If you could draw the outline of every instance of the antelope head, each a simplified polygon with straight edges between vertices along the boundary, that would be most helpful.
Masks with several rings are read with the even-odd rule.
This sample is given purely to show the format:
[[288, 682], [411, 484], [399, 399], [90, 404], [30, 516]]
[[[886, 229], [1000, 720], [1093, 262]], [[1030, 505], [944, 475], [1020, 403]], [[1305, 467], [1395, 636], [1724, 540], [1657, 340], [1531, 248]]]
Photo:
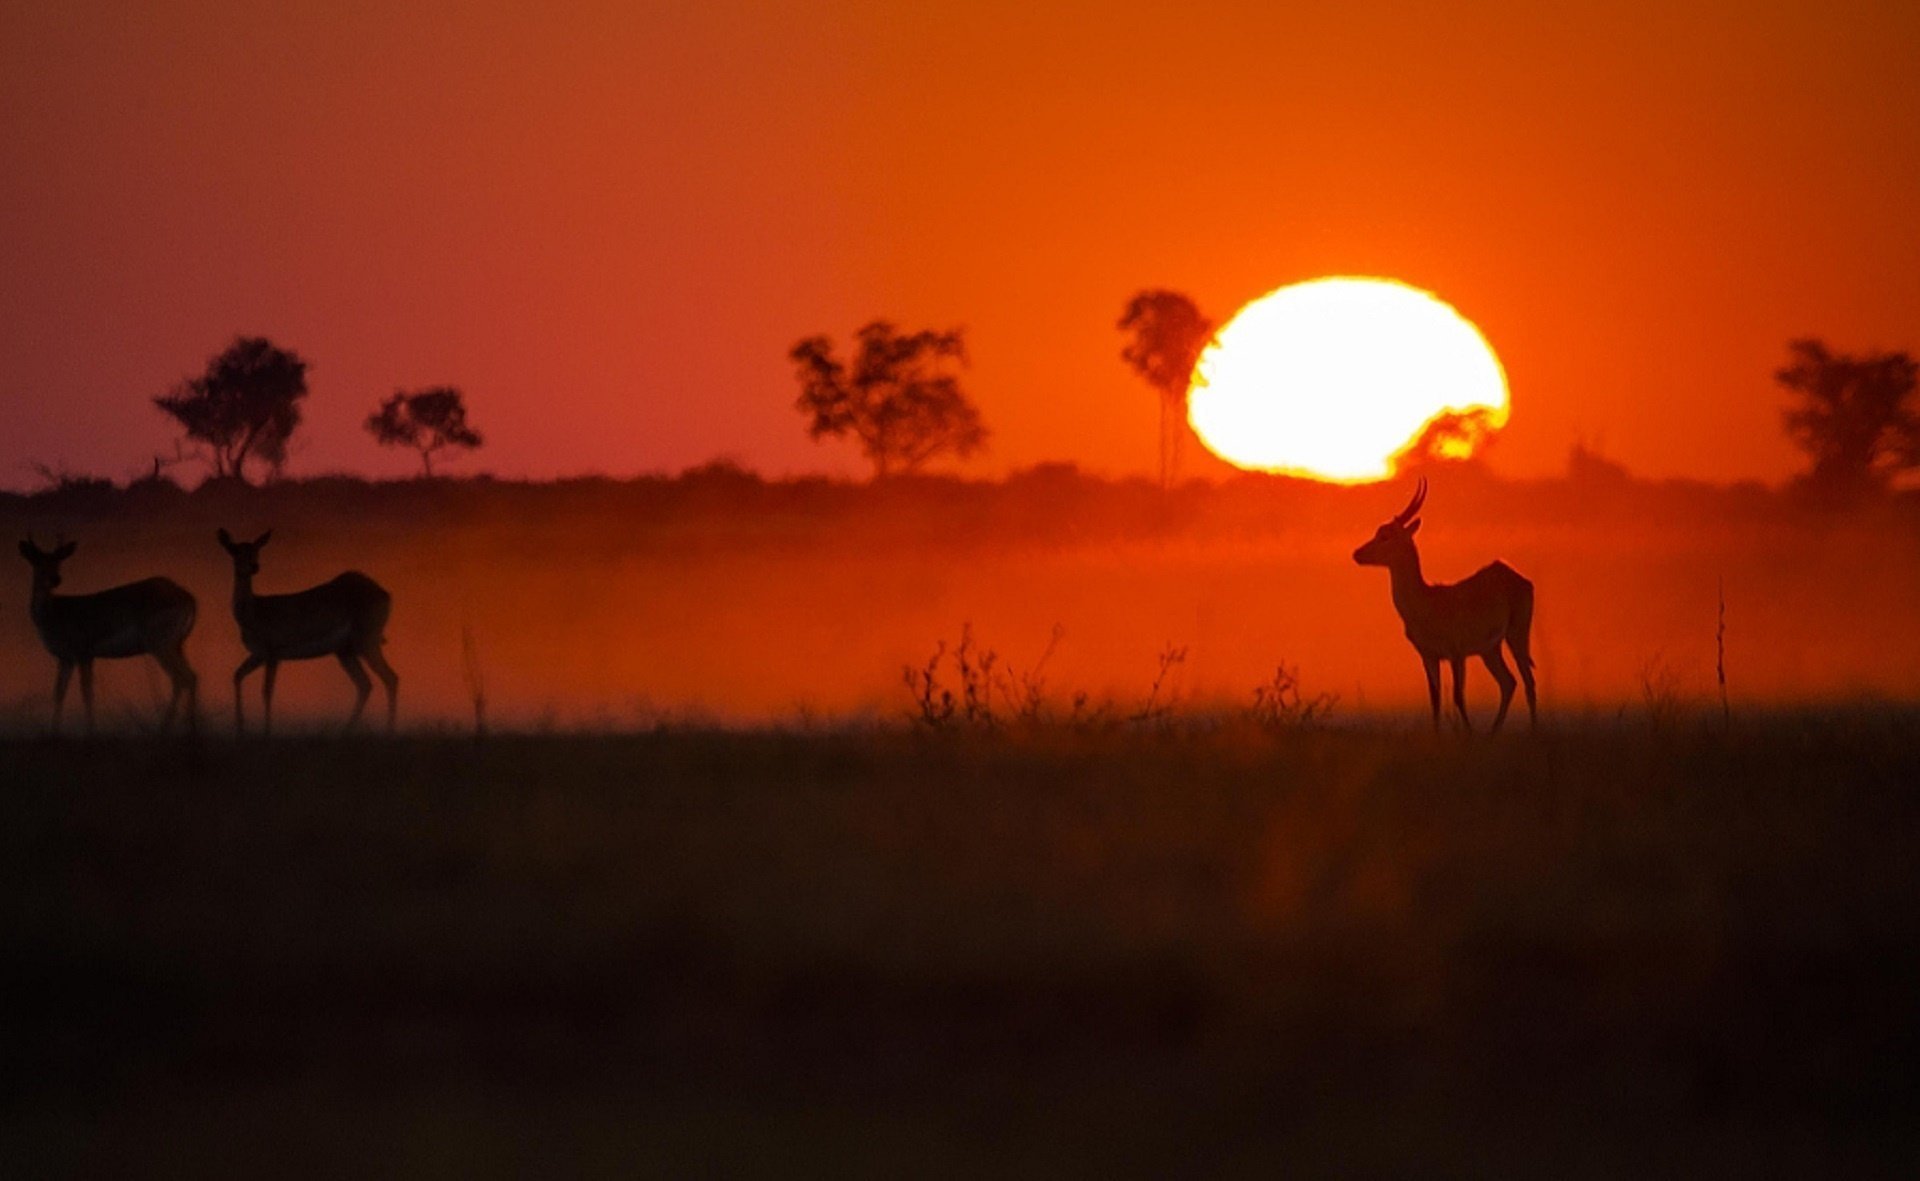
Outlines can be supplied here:
[[259, 553], [271, 536], [271, 529], [249, 542], [235, 541], [225, 529], [221, 528], [216, 532], [219, 543], [233, 559], [236, 575], [250, 576], [260, 572]]
[[42, 551], [30, 536], [19, 544], [20, 552], [33, 568], [35, 590], [51, 591], [61, 585], [60, 565], [75, 552], [78, 543], [68, 542], [57, 545], [53, 551]]
[[1415, 554], [1413, 536], [1419, 529], [1421, 522], [1418, 515], [1426, 495], [1426, 480], [1422, 477], [1415, 493], [1405, 509], [1386, 523], [1379, 526], [1372, 538], [1354, 551], [1354, 559], [1359, 565], [1390, 566]]

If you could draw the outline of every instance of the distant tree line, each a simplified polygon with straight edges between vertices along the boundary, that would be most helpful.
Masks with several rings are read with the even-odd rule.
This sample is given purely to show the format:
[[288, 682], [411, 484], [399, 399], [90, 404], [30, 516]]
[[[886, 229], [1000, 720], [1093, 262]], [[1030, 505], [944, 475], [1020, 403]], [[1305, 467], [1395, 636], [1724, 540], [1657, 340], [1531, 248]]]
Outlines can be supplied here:
[[[978, 408], [960, 385], [968, 357], [963, 329], [903, 331], [883, 319], [858, 329], [851, 354], [843, 358], [825, 334], [804, 338], [788, 351], [801, 390], [795, 404], [815, 441], [834, 438], [854, 441], [878, 478], [918, 472], [939, 456], [966, 458], [985, 449], [989, 434]], [[1907, 352], [1838, 353], [1817, 338], [1791, 341], [1788, 361], [1774, 376], [1791, 397], [1782, 419], [1789, 438], [1810, 462], [1796, 486], [1822, 502], [1851, 503], [1884, 492], [1920, 468], [1920, 368]], [[241, 336], [153, 403], [181, 429], [185, 445], [155, 460], [153, 479], [168, 465], [197, 454], [215, 477], [241, 480], [281, 475], [303, 417], [309, 362], [265, 337]], [[1120, 357], [1155, 392], [1160, 414], [1160, 481], [1168, 487], [1177, 477], [1193, 370], [1216, 326], [1189, 297], [1176, 291], [1148, 288], [1129, 299], [1116, 326], [1128, 336]], [[396, 391], [377, 404], [362, 424], [379, 445], [416, 451], [425, 477], [434, 476], [436, 458], [481, 447], [485, 437], [470, 423], [464, 393], [453, 385]], [[1449, 421], [1402, 457], [1451, 455], [1478, 424]]]
[[[292, 438], [303, 422], [302, 403], [308, 395], [306, 359], [264, 337], [242, 336], [208, 361], [202, 374], [181, 380], [172, 390], [153, 399], [155, 405], [178, 425], [187, 441], [207, 463], [213, 476], [248, 482], [250, 474], [260, 473], [275, 479], [283, 472]], [[378, 405], [362, 425], [381, 445], [407, 447], [420, 453], [424, 475], [431, 477], [434, 454], [450, 449], [472, 450], [484, 444], [483, 436], [469, 425], [464, 395], [457, 387], [441, 386], [414, 392], [399, 391]], [[156, 479], [166, 461], [156, 457], [154, 475]], [[176, 450], [176, 460], [188, 452]]]

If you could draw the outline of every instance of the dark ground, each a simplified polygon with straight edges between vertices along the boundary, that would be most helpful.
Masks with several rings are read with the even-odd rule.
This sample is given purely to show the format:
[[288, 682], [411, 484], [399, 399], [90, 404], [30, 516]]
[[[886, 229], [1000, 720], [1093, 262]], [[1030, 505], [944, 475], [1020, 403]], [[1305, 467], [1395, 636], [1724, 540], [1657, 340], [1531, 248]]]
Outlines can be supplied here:
[[1605, 723], [1472, 743], [1372, 728], [1275, 733], [1233, 724], [1152, 731], [721, 733], [213, 741], [201, 749], [143, 739], [0, 744], [0, 1058], [7, 1064], [0, 1148], [10, 1175], [1094, 1175], [1483, 1176], [1914, 1175], [1920, 1145], [1920, 717], [1859, 711], [1738, 718], [1731, 737], [1686, 719], [1665, 730]]

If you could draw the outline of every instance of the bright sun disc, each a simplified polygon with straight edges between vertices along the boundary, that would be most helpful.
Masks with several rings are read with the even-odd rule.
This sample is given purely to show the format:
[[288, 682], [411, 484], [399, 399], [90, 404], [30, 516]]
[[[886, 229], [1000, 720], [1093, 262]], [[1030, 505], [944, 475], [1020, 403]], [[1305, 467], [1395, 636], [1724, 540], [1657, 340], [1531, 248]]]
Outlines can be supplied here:
[[1501, 365], [1479, 330], [1449, 305], [1427, 292], [1389, 279], [1334, 277], [1285, 286], [1247, 305], [1222, 328], [1197, 362], [1190, 398], [1190, 425], [1210, 450], [1236, 466], [1342, 482], [1380, 480], [1393, 474], [1394, 460], [1437, 419], [1460, 416], [1474, 428], [1441, 450], [1457, 458], [1481, 436], [1504, 427], [1508, 417], [1508, 391]]

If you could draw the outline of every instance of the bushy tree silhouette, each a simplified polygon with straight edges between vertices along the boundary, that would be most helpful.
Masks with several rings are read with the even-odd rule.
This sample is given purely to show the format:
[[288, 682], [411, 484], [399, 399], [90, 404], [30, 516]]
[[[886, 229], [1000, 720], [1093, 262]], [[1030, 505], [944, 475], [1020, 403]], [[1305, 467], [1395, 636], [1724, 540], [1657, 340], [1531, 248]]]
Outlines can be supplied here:
[[1155, 289], [1138, 292], [1128, 303], [1116, 327], [1132, 336], [1122, 352], [1122, 359], [1140, 375], [1158, 395], [1160, 406], [1160, 478], [1163, 486], [1169, 486], [1177, 474], [1181, 445], [1187, 429], [1188, 394], [1195, 364], [1216, 327], [1189, 297], [1175, 291]]
[[382, 446], [405, 446], [420, 453], [425, 477], [433, 476], [433, 455], [448, 448], [472, 450], [484, 445], [484, 437], [469, 425], [462, 391], [453, 387], [434, 387], [413, 392], [398, 391], [383, 401], [363, 424]]
[[203, 445], [215, 476], [245, 479], [248, 463], [258, 460], [276, 475], [285, 463], [288, 442], [302, 420], [300, 401], [307, 396], [306, 375], [308, 363], [293, 351], [280, 348], [264, 337], [240, 337], [208, 362], [203, 375], [183, 380], [172, 392], [153, 399], [156, 406], [179, 423], [187, 437]]
[[1796, 399], [1783, 415], [1788, 436], [1812, 461], [1811, 469], [1802, 476], [1803, 487], [1825, 499], [1852, 501], [1884, 490], [1897, 474], [1920, 467], [1920, 404], [1916, 404], [1916, 362], [1904, 352], [1873, 353], [1858, 357], [1833, 352], [1819, 339], [1800, 339], [1789, 344], [1790, 363], [1776, 372], [1775, 377]]
[[1446, 411], [1429, 420], [1415, 437], [1394, 458], [1394, 471], [1400, 473], [1480, 462], [1481, 451], [1498, 435], [1494, 411], [1485, 407], [1475, 407], [1462, 411]]
[[983, 449], [988, 433], [976, 408], [961, 389], [953, 368], [967, 363], [962, 331], [901, 333], [889, 322], [874, 321], [858, 331], [858, 350], [849, 367], [834, 356], [832, 341], [824, 335], [805, 338], [789, 350], [801, 388], [795, 407], [807, 418], [809, 435], [815, 439], [852, 436], [872, 464], [876, 478], [915, 471], [943, 452], [964, 458]]

